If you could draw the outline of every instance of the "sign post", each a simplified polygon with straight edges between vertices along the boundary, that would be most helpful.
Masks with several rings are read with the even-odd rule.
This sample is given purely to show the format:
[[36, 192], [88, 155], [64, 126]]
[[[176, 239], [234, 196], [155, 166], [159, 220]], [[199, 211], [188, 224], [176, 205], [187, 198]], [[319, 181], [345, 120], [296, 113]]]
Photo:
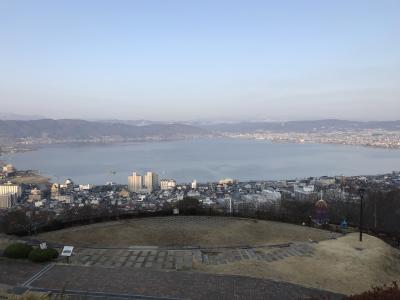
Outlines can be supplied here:
[[69, 258], [71, 257], [74, 247], [72, 246], [64, 246], [62, 251], [61, 256], [63, 256], [67, 258], [67, 262], [69, 265]]

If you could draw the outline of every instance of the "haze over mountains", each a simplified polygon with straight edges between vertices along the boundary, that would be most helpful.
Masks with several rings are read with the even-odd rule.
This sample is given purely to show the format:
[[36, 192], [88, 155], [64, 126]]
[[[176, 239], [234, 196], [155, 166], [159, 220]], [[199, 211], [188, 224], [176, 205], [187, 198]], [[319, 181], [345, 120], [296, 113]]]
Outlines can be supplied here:
[[187, 137], [202, 136], [208, 133], [205, 129], [183, 124], [153, 124], [141, 126], [130, 125], [119, 123], [97, 122], [92, 122], [83, 120], [65, 119], [58, 120], [48, 119], [32, 120], [28, 121], [14, 120], [4, 120], [0, 121], [0, 138], [16, 139], [25, 138], [73, 139], [81, 139], [100, 138], [105, 136], [112, 137], [118, 137], [124, 139], [142, 139], [156, 137], [163, 139], [167, 139]]
[[202, 125], [201, 127], [208, 130], [219, 132], [250, 132], [261, 131], [284, 132], [302, 132], [325, 131], [352, 130], [375, 129], [391, 130], [396, 131], [400, 130], [400, 120], [396, 121], [371, 121], [367, 122], [330, 119], [324, 120], [297, 121], [279, 122], [250, 122], [226, 123], [206, 125]]
[[0, 112], [0, 120], [34, 120], [45, 119], [46, 117], [39, 115], [30, 115], [20, 114], [5, 112]]
[[94, 138], [111, 137], [116, 137], [120, 139], [145, 139], [150, 138], [169, 139], [210, 136], [224, 132], [236, 132], [240, 133], [247, 132], [267, 131], [278, 132], [304, 132], [379, 129], [394, 131], [400, 131], [400, 121], [376, 121], [366, 122], [339, 120], [292, 121], [286, 122], [251, 122], [202, 124], [190, 123], [174, 123], [156, 122], [143, 120], [133, 121], [108, 120], [104, 121], [90, 121], [74, 119], [42, 119], [38, 120], [0, 120], [0, 138], [5, 139], [14, 139], [29, 138], [38, 139], [42, 138], [55, 139], [72, 139], [81, 140]]

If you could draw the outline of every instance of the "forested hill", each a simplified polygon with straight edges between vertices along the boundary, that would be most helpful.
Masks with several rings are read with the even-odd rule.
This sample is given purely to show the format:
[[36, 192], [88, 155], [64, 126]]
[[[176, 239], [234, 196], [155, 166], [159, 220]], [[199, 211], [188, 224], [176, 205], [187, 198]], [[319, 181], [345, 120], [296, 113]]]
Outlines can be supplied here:
[[62, 119], [58, 120], [50, 119], [41, 119], [39, 120], [31, 120], [27, 121], [17, 120], [0, 120], [0, 138], [14, 139], [23, 138], [39, 138], [62, 139], [79, 139], [100, 138], [105, 136], [114, 137], [119, 137], [129, 139], [136, 139], [156, 137], [165, 138], [172, 138], [188, 136], [200, 136], [207, 135], [209, 131], [194, 126], [176, 123], [170, 124], [154, 124], [142, 126], [137, 126], [118, 123], [92, 122], [83, 120], [69, 119]]
[[39, 120], [0, 120], [0, 139], [17, 139], [26, 138], [39, 139], [44, 138], [60, 140], [65, 139], [81, 140], [108, 137], [113, 137], [123, 139], [140, 139], [153, 138], [170, 139], [186, 137], [197, 137], [206, 136], [223, 132], [251, 132], [262, 131], [285, 132], [305, 132], [326, 131], [349, 130], [378, 129], [400, 131], [400, 121], [385, 121], [367, 122], [335, 120], [294, 121], [284, 122], [249, 122], [209, 124], [158, 123], [156, 122], [143, 125], [135, 125], [125, 121], [90, 121], [74, 119], [41, 119]]

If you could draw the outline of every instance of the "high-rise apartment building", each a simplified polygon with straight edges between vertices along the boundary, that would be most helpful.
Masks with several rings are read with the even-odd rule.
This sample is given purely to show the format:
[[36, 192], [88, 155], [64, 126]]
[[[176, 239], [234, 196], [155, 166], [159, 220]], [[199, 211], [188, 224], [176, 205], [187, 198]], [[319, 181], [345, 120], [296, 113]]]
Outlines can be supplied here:
[[158, 189], [159, 187], [159, 179], [158, 174], [157, 174], [153, 172], [147, 172], [144, 176], [144, 187], [147, 191], [151, 192]]
[[17, 194], [15, 193], [9, 193], [5, 194], [1, 194], [0, 197], [0, 209], [7, 209], [11, 208], [15, 205], [17, 197]]
[[141, 175], [135, 172], [133, 172], [132, 176], [128, 176], [128, 190], [132, 192], [140, 192], [142, 189], [143, 183], [143, 179]]
[[159, 175], [153, 172], [148, 172], [143, 176], [135, 172], [131, 175], [133, 176], [128, 176], [128, 190], [132, 192], [151, 192], [158, 189], [159, 189], [160, 182], [159, 184]]
[[197, 181], [195, 180], [193, 180], [191, 186], [192, 189], [196, 189], [197, 187]]
[[22, 191], [21, 186], [12, 184], [1, 184], [0, 187], [0, 195], [9, 194], [9, 193], [16, 194], [18, 198], [19, 197], [22, 195]]

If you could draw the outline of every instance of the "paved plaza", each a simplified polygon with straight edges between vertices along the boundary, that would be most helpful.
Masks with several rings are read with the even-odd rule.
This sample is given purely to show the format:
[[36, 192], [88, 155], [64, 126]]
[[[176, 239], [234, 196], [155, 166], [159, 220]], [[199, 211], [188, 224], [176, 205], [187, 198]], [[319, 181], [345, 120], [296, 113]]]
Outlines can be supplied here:
[[72, 265], [89, 266], [139, 268], [144, 268], [174, 270], [190, 270], [194, 263], [198, 263], [212, 265], [224, 264], [246, 260], [254, 260], [271, 262], [284, 259], [291, 256], [309, 256], [313, 255], [314, 249], [314, 244], [309, 242], [301, 243], [290, 243], [282, 245], [259, 247], [255, 248], [221, 248], [199, 249], [164, 249], [156, 247], [132, 247], [124, 249], [79, 248], [75, 250], [74, 256], [69, 260]]

